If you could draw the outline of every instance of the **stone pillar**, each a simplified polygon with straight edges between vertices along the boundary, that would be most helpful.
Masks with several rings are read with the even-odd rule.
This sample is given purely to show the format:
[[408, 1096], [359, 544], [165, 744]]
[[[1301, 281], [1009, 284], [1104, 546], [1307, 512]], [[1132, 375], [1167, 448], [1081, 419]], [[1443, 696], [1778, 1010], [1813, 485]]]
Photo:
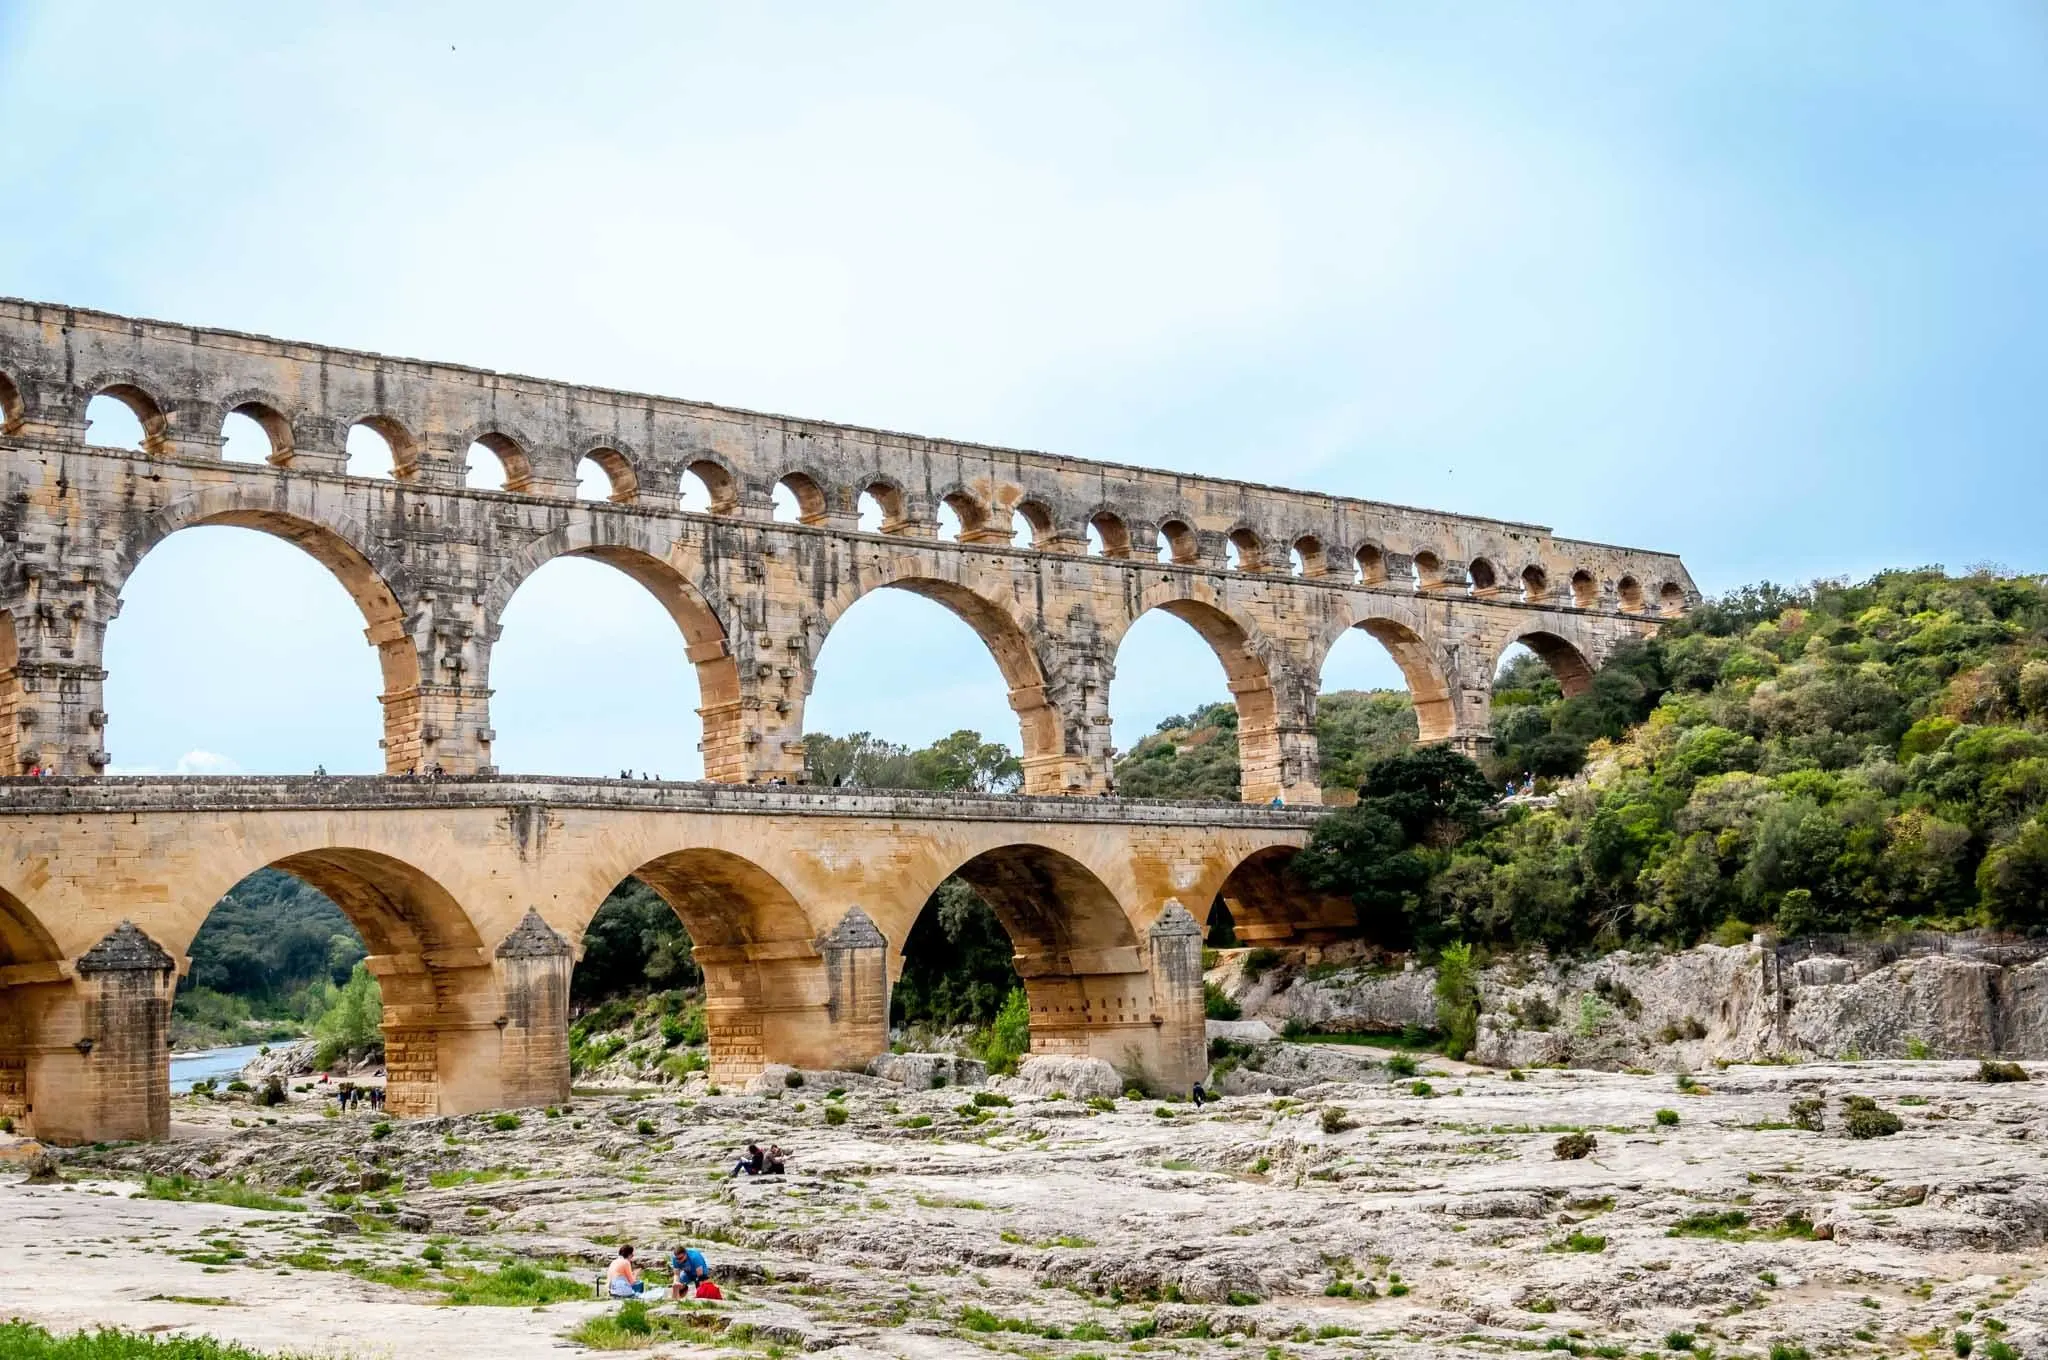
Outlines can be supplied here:
[[543, 1106], [567, 1102], [570, 1092], [568, 1029], [569, 990], [574, 959], [571, 945], [531, 907], [516, 929], [496, 948], [494, 959], [503, 1010], [495, 1024], [499, 1032], [499, 1065], [503, 1107]]
[[828, 1066], [862, 1071], [869, 1059], [887, 1051], [890, 996], [886, 938], [868, 915], [858, 906], [851, 907], [838, 925], [818, 940], [826, 986], [825, 1007], [835, 1059]]
[[1148, 933], [1149, 961], [1156, 1041], [1148, 1074], [1163, 1091], [1185, 1093], [1207, 1073], [1206, 1012], [1202, 965], [1202, 936], [1200, 926], [1179, 902], [1170, 898]]
[[[70, 1004], [50, 1008], [44, 1015], [40, 1069], [27, 1081], [34, 1106], [36, 1136], [58, 1144], [163, 1139], [169, 1132], [169, 1024], [177, 966], [172, 956], [131, 922], [124, 921], [74, 962]], [[70, 1027], [81, 1031], [66, 1056], [62, 1044]]]
[[438, 989], [423, 960], [418, 955], [373, 955], [363, 962], [378, 982], [383, 1004], [382, 1034], [385, 1054], [385, 1107], [394, 1117], [411, 1118], [444, 1113], [439, 1080], [440, 1060], [438, 1029], [441, 1021]]

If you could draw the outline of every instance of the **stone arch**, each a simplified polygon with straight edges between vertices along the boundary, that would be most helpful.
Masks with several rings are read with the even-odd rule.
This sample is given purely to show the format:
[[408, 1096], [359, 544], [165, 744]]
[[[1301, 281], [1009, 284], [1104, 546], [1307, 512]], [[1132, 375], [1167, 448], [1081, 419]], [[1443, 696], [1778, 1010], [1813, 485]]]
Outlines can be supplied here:
[[[53, 962], [63, 958], [62, 949], [25, 902], [0, 885], [0, 967]], [[0, 981], [0, 994], [4, 994], [6, 984]], [[0, 1041], [0, 1049], [5, 1047], [4, 1041]]]
[[111, 588], [118, 590], [129, 580], [148, 552], [180, 529], [219, 525], [252, 529], [293, 544], [327, 568], [356, 604], [365, 622], [365, 637], [377, 651], [383, 687], [385, 764], [388, 773], [402, 773], [416, 764], [422, 750], [421, 675], [419, 655], [408, 630], [406, 612], [393, 581], [398, 572], [387, 573], [375, 556], [370, 536], [348, 516], [331, 515], [319, 520], [275, 506], [268, 496], [220, 486], [167, 505], [145, 520], [140, 532], [122, 544]]
[[862, 497], [872, 497], [881, 513], [879, 532], [892, 535], [904, 533], [910, 526], [906, 494], [900, 484], [892, 478], [879, 474], [870, 474], [855, 484], [854, 492], [856, 509]]
[[1566, 697], [1573, 697], [1589, 692], [1595, 667], [1578, 646], [1540, 623], [1532, 623], [1511, 634], [1494, 657], [1489, 677], [1497, 673], [1506, 650], [1517, 643], [1527, 646], [1552, 672]]
[[1413, 585], [1418, 590], [1431, 590], [1443, 585], [1443, 561], [1432, 549], [1420, 549], [1413, 555]]
[[1059, 534], [1053, 512], [1047, 503], [1035, 497], [1026, 497], [1016, 502], [1012, 508], [1013, 517], [1021, 517], [1030, 530], [1031, 548], [1042, 551], [1050, 547]]
[[0, 435], [10, 435], [18, 433], [26, 419], [26, 403], [20, 386], [5, 372], [0, 372]]
[[169, 453], [171, 424], [168, 404], [156, 397], [140, 379], [125, 373], [112, 373], [99, 376], [85, 386], [86, 399], [79, 411], [81, 425], [89, 424], [84, 414], [93, 398], [107, 397], [119, 402], [134, 414], [143, 429], [142, 452], [153, 455]]
[[1030, 621], [1015, 614], [1010, 607], [958, 583], [924, 575], [930, 564], [920, 560], [883, 564], [883, 575], [843, 587], [828, 603], [815, 633], [804, 686], [807, 696], [816, 681], [816, 660], [831, 629], [861, 599], [876, 589], [900, 589], [942, 605], [971, 628], [988, 649], [1009, 689], [1009, 705], [1019, 718], [1025, 793], [1054, 794], [1063, 792], [1066, 741], [1062, 716], [1047, 694], [1048, 677], [1032, 641]]
[[1354, 555], [1357, 568], [1357, 583], [1368, 586], [1384, 585], [1389, 581], [1384, 550], [1377, 544], [1368, 542], [1361, 545]]
[[941, 493], [937, 499], [938, 504], [952, 508], [960, 523], [959, 542], [981, 542], [996, 538], [1007, 540], [1010, 535], [1007, 529], [990, 524], [991, 512], [989, 504], [964, 487], [956, 486]]
[[826, 487], [828, 483], [820, 474], [808, 469], [798, 468], [786, 472], [776, 480], [776, 485], [788, 489], [796, 500], [798, 508], [798, 522], [807, 525], [824, 525], [828, 520], [832, 509]]
[[[738, 1078], [758, 1070], [764, 1059], [764, 1028], [778, 1019], [776, 1013], [799, 1008], [803, 983], [792, 973], [817, 964], [816, 933], [795, 897], [777, 877], [748, 858], [720, 848], [692, 847], [663, 853], [630, 871], [669, 904], [688, 932], [706, 984], [706, 1014], [714, 1079]], [[578, 932], [587, 927], [599, 904], [593, 903]]]
[[1248, 572], [1261, 572], [1269, 569], [1264, 541], [1253, 528], [1241, 524], [1228, 531], [1226, 535], [1227, 542], [1237, 550], [1238, 556], [1237, 570]]
[[1101, 541], [1101, 557], [1117, 560], [1129, 559], [1132, 555], [1132, 542], [1129, 528], [1123, 516], [1107, 506], [1095, 508], [1087, 517], [1087, 526], [1095, 530]]
[[272, 466], [288, 467], [296, 450], [292, 420], [283, 414], [282, 405], [267, 394], [254, 391], [244, 391], [231, 395], [221, 406], [223, 427], [228, 416], [240, 415], [248, 418], [258, 425], [269, 443], [270, 451], [266, 459]]
[[1240, 944], [1251, 946], [1324, 942], [1353, 931], [1358, 923], [1357, 907], [1351, 901], [1312, 889], [1289, 870], [1300, 846], [1272, 845], [1253, 850], [1231, 866], [1211, 898], [1201, 904], [1205, 929], [1212, 923], [1206, 918], [1219, 903], [1229, 914]]
[[1685, 591], [1678, 583], [1666, 581], [1657, 590], [1658, 611], [1667, 616], [1677, 616], [1685, 612]]
[[1450, 739], [1456, 730], [1455, 708], [1449, 682], [1449, 669], [1423, 632], [1416, 602], [1408, 602], [1397, 609], [1388, 607], [1398, 603], [1382, 597], [1360, 597], [1349, 617], [1341, 619], [1320, 638], [1313, 666], [1318, 676], [1332, 646], [1349, 628], [1358, 627], [1370, 635], [1386, 649], [1403, 675], [1418, 719], [1418, 742], [1431, 743]]
[[740, 496], [740, 482], [733, 470], [724, 462], [707, 454], [692, 454], [678, 471], [678, 482], [682, 474], [694, 474], [704, 484], [710, 499], [709, 513], [717, 515], [730, 515], [737, 509]]
[[1541, 565], [1531, 564], [1524, 568], [1520, 575], [1522, 584], [1522, 597], [1525, 602], [1538, 603], [1546, 600], [1549, 593], [1549, 585], [1547, 573]]
[[534, 469], [525, 444], [500, 430], [487, 428], [466, 436], [459, 445], [464, 449], [480, 445], [497, 458], [502, 475], [502, 491], [518, 494], [530, 493], [534, 484]]
[[742, 732], [742, 681], [728, 641], [723, 604], [684, 576], [669, 560], [652, 536], [638, 525], [610, 522], [625, 517], [605, 516], [602, 522], [578, 521], [539, 538], [514, 555], [485, 592], [484, 613], [493, 633], [517, 589], [543, 565], [560, 557], [580, 557], [600, 561], [628, 576], [654, 596], [680, 630], [698, 678], [705, 779], [721, 782], [745, 781], [745, 750]]
[[392, 479], [400, 481], [412, 480], [417, 474], [420, 462], [420, 443], [406, 426], [392, 416], [379, 412], [370, 412], [356, 417], [348, 422], [347, 430], [361, 426], [373, 432], [385, 442], [392, 455]]
[[1468, 565], [1469, 588], [1473, 595], [1493, 595], [1499, 590], [1501, 578], [1492, 561], [1482, 556], [1473, 558]]
[[1616, 582], [1616, 594], [1622, 609], [1631, 612], [1639, 612], [1643, 609], [1644, 597], [1642, 586], [1634, 575], [1624, 575]]
[[[475, 925], [461, 903], [436, 878], [415, 865], [383, 852], [351, 846], [320, 846], [287, 854], [260, 865], [295, 876], [332, 900], [361, 935], [368, 950], [367, 966], [378, 982], [384, 1005], [383, 1034], [387, 1075], [387, 1110], [401, 1117], [428, 1116], [508, 1103], [488, 1075], [472, 1070], [485, 1060], [475, 1049], [476, 1022], [498, 1011], [497, 987]], [[201, 923], [233, 883], [221, 885], [187, 929], [163, 940], [176, 953], [186, 953]], [[488, 1089], [487, 1098], [465, 1097], [463, 1087]]]
[[1161, 521], [1158, 527], [1158, 536], [1171, 562], [1180, 565], [1195, 565], [1200, 563], [1200, 541], [1190, 519], [1177, 516], [1169, 516]]
[[1570, 579], [1570, 589], [1574, 606], [1581, 609], [1591, 609], [1597, 607], [1599, 591], [1598, 584], [1592, 573], [1582, 568], [1574, 571]]
[[34, 1108], [38, 1083], [32, 1072], [40, 1053], [60, 1051], [47, 1032], [46, 1007], [36, 1004], [35, 992], [51, 990], [36, 983], [58, 983], [57, 965], [64, 955], [52, 936], [22, 900], [0, 886], [0, 1116], [9, 1119], [16, 1130], [27, 1135], [39, 1134]]
[[[985, 848], [951, 870], [990, 906], [1011, 941], [1014, 963], [1029, 1001], [1032, 1053], [1101, 1057], [1123, 1067], [1145, 1067], [1145, 1047], [1154, 1041], [1152, 1020], [1158, 1008], [1143, 941], [1113, 890], [1090, 867], [1063, 852], [1026, 840]], [[895, 943], [899, 952], [909, 934]]]
[[21, 706], [21, 690], [19, 676], [20, 653], [13, 613], [0, 607], [0, 778], [23, 773], [25, 766], [21, 751], [19, 717]]
[[583, 460], [593, 461], [606, 476], [610, 489], [607, 499], [613, 503], [630, 504], [637, 500], [639, 491], [637, 474], [631, 462], [622, 451], [609, 445], [601, 445], [589, 449], [583, 453], [577, 464], [579, 469]]
[[1291, 544], [1291, 553], [1300, 556], [1300, 575], [1306, 578], [1320, 577], [1328, 573], [1327, 555], [1322, 539], [1315, 534], [1301, 534]]
[[1266, 802], [1282, 790], [1282, 711], [1272, 664], [1273, 647], [1254, 625], [1211, 600], [1184, 594], [1185, 586], [1176, 580], [1148, 591], [1112, 644], [1118, 646], [1137, 619], [1156, 609], [1187, 623], [1208, 644], [1222, 666], [1238, 715], [1241, 798], [1248, 802]]

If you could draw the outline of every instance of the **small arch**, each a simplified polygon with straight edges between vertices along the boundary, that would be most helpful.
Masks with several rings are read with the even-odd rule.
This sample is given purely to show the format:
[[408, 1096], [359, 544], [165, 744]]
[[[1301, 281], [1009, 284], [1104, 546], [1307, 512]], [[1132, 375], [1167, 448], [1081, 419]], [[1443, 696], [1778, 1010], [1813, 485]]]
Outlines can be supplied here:
[[1632, 575], [1624, 575], [1617, 583], [1617, 595], [1622, 609], [1631, 612], [1640, 612], [1643, 606], [1643, 590], [1638, 580]]
[[1415, 553], [1413, 560], [1413, 580], [1416, 590], [1427, 590], [1435, 588], [1442, 584], [1443, 568], [1441, 559], [1432, 551], [1426, 549]]
[[1132, 557], [1132, 544], [1128, 527], [1122, 517], [1110, 510], [1102, 509], [1091, 515], [1087, 525], [1090, 554], [1120, 560]]
[[530, 461], [517, 443], [503, 433], [492, 431], [481, 434], [470, 444], [466, 459], [465, 485], [478, 489], [500, 490], [516, 494], [531, 491], [533, 477]]
[[1384, 552], [1378, 545], [1368, 543], [1361, 546], [1355, 554], [1356, 571], [1355, 579], [1358, 584], [1369, 586], [1385, 584], [1388, 580]]
[[1574, 570], [1570, 583], [1573, 603], [1576, 608], [1591, 609], [1596, 607], [1598, 602], [1598, 584], [1590, 572], [1584, 569]]
[[1658, 592], [1658, 609], [1663, 615], [1675, 617], [1685, 612], [1685, 591], [1676, 583], [1667, 581], [1660, 586]]
[[1512, 636], [1494, 659], [1493, 670], [1488, 674], [1497, 674], [1507, 651], [1518, 643], [1525, 646], [1543, 662], [1556, 678], [1565, 697], [1574, 697], [1590, 692], [1594, 670], [1593, 666], [1578, 647], [1558, 634], [1539, 628], [1532, 628]]
[[0, 886], [0, 967], [20, 964], [53, 962], [63, 957], [62, 951], [48, 931], [20, 898]]
[[405, 428], [390, 417], [371, 415], [352, 422], [345, 443], [347, 475], [381, 479], [410, 480], [416, 475], [418, 464], [418, 445]]
[[26, 420], [25, 402], [20, 387], [5, 373], [0, 371], [0, 435], [12, 435], [18, 433]]
[[1327, 563], [1323, 542], [1316, 535], [1303, 535], [1295, 540], [1290, 551], [1290, 565], [1295, 575], [1307, 578], [1321, 577], [1327, 573]]
[[1040, 501], [1028, 499], [1019, 502], [1012, 508], [1011, 523], [1011, 542], [1013, 546], [1043, 550], [1048, 547], [1055, 536], [1054, 518], [1050, 509]]
[[637, 476], [629, 460], [615, 448], [601, 447], [588, 451], [578, 464], [577, 499], [601, 499], [620, 504], [630, 504], [637, 499]]
[[1543, 568], [1538, 565], [1532, 564], [1525, 567], [1521, 574], [1523, 600], [1532, 603], [1542, 602], [1547, 598], [1549, 589], [1547, 575]]
[[1168, 519], [1161, 522], [1158, 529], [1159, 544], [1158, 557], [1160, 561], [1183, 565], [1196, 565], [1200, 559], [1199, 537], [1188, 522], [1178, 519]]
[[1480, 557], [1472, 560], [1468, 567], [1470, 591], [1473, 595], [1491, 595], [1497, 593], [1499, 582], [1499, 576], [1492, 563], [1487, 559]]
[[988, 533], [988, 511], [982, 502], [965, 492], [957, 489], [946, 493], [940, 498], [940, 508], [937, 514], [938, 537], [945, 541], [971, 542], [984, 541]]
[[1248, 527], [1240, 526], [1228, 532], [1226, 543], [1227, 568], [1247, 572], [1259, 572], [1267, 569], [1264, 554], [1264, 546], [1258, 534]]
[[[273, 406], [249, 399], [232, 406], [223, 420], [223, 458], [228, 461], [262, 461], [280, 467], [290, 465], [295, 449], [291, 422]], [[260, 442], [262, 452], [253, 458], [241, 456], [241, 449]]]
[[[88, 443], [92, 426], [98, 422], [106, 432], [116, 431], [127, 442], [103, 447], [132, 447], [147, 454], [160, 455], [168, 450], [169, 419], [161, 404], [142, 388], [131, 383], [117, 382], [100, 388], [88, 402], [86, 410], [86, 423]], [[122, 409], [140, 430], [129, 436], [130, 422], [108, 407]]]
[[738, 505], [738, 482], [732, 472], [720, 462], [707, 458], [698, 458], [684, 465], [680, 475], [678, 488], [681, 508], [686, 512], [719, 515], [731, 515]]
[[909, 526], [905, 496], [901, 487], [891, 479], [873, 476], [860, 486], [857, 497], [858, 527], [864, 533], [903, 534]]
[[778, 522], [820, 525], [828, 521], [829, 501], [818, 480], [808, 473], [799, 470], [789, 472], [779, 479], [773, 491], [774, 511], [773, 518]]

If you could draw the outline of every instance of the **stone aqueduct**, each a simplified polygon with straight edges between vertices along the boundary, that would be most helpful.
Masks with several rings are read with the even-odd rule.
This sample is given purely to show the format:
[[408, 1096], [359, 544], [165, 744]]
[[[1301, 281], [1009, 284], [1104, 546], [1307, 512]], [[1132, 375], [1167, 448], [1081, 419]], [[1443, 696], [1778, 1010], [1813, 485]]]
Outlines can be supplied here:
[[[931, 887], [960, 871], [1004, 917], [1032, 998], [1034, 1049], [1099, 1054], [1159, 1084], [1183, 1085], [1202, 1061], [1198, 926], [1219, 892], [1255, 937], [1278, 939], [1341, 927], [1346, 909], [1287, 889], [1279, 875], [1318, 801], [1314, 705], [1323, 657], [1354, 626], [1387, 645], [1414, 694], [1422, 738], [1484, 750], [1497, 659], [1520, 640], [1576, 692], [1614, 647], [1698, 598], [1676, 556], [1556, 538], [1540, 527], [827, 424], [39, 304], [0, 299], [0, 773], [57, 776], [0, 783], [0, 1110], [55, 1140], [162, 1135], [169, 1110], [162, 1055], [171, 987], [205, 912], [241, 875], [271, 864], [308, 879], [341, 904], [365, 935], [386, 993], [394, 1110], [424, 1114], [563, 1098], [568, 970], [589, 918], [618, 879], [637, 872], [684, 916], [707, 974], [715, 1068], [731, 1079], [770, 1061], [843, 1066], [883, 1047], [891, 965]], [[197, 525], [241, 525], [289, 540], [327, 566], [355, 600], [380, 663], [387, 775], [438, 767], [449, 779], [175, 781], [110, 777], [101, 649], [124, 584], [156, 543]], [[503, 610], [522, 580], [565, 554], [607, 562], [652, 592], [682, 631], [701, 689], [706, 785], [502, 779], [491, 761], [490, 658]], [[941, 603], [984, 639], [1009, 686], [1026, 772], [1022, 798], [886, 798], [804, 788], [803, 712], [825, 636], [853, 603], [887, 587]], [[1238, 708], [1246, 807], [1143, 804], [1111, 797], [1109, 693], [1118, 642], [1155, 608], [1185, 620], [1217, 652]], [[145, 431], [140, 450], [93, 446], [85, 409], [102, 395], [127, 405]], [[392, 447], [392, 478], [348, 476], [344, 441], [363, 424]], [[267, 464], [224, 461], [222, 427], [229, 414], [251, 416], [270, 439]], [[465, 487], [465, 459], [480, 444], [503, 467], [502, 491]], [[577, 499], [577, 470], [589, 458], [609, 477], [609, 500]], [[708, 515], [679, 508], [686, 473], [710, 489]], [[776, 487], [795, 494], [800, 522], [774, 519]], [[880, 507], [879, 532], [859, 528], [863, 497]], [[959, 521], [957, 541], [939, 538], [941, 505]]]

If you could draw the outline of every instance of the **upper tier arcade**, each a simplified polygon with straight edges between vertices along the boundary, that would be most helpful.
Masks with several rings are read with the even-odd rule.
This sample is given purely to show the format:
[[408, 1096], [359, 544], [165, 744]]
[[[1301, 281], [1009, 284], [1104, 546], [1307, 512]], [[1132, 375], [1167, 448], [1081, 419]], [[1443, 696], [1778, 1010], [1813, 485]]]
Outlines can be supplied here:
[[[387, 769], [490, 770], [489, 661], [501, 611], [522, 579], [559, 554], [602, 559], [644, 584], [677, 620], [700, 678], [707, 777], [731, 783], [802, 777], [803, 706], [828, 629], [866, 591], [893, 586], [937, 599], [986, 641], [1009, 684], [1032, 793], [1100, 793], [1110, 787], [1109, 692], [1117, 643], [1141, 614], [1161, 608], [1192, 624], [1218, 653], [1239, 707], [1246, 798], [1315, 801], [1314, 705], [1322, 659], [1347, 628], [1364, 627], [1389, 647], [1414, 693], [1423, 737], [1482, 748], [1490, 725], [1490, 681], [1503, 648], [1524, 641], [1576, 690], [1620, 640], [1645, 633], [1698, 597], [1677, 556], [1558, 538], [1539, 526], [844, 426], [7, 299], [0, 303], [0, 770], [94, 774], [108, 762], [101, 644], [127, 578], [153, 545], [184, 526], [231, 523], [283, 536], [326, 564], [355, 597], [382, 666]], [[93, 446], [85, 409], [99, 395], [125, 403], [145, 431], [141, 450]], [[393, 449], [394, 478], [349, 477], [344, 443], [355, 425], [371, 426]], [[249, 415], [270, 439], [269, 465], [222, 461], [224, 419]], [[503, 466], [503, 490], [465, 488], [465, 457], [479, 443]], [[609, 501], [577, 500], [577, 468], [587, 457], [609, 476]], [[709, 515], [679, 510], [679, 486], [692, 473], [711, 491]], [[800, 523], [773, 521], [775, 487], [795, 494]], [[858, 528], [863, 496], [881, 508], [878, 533]], [[959, 520], [957, 542], [938, 538], [942, 505]], [[1030, 525], [1030, 546], [1012, 543], [1014, 517]]]

